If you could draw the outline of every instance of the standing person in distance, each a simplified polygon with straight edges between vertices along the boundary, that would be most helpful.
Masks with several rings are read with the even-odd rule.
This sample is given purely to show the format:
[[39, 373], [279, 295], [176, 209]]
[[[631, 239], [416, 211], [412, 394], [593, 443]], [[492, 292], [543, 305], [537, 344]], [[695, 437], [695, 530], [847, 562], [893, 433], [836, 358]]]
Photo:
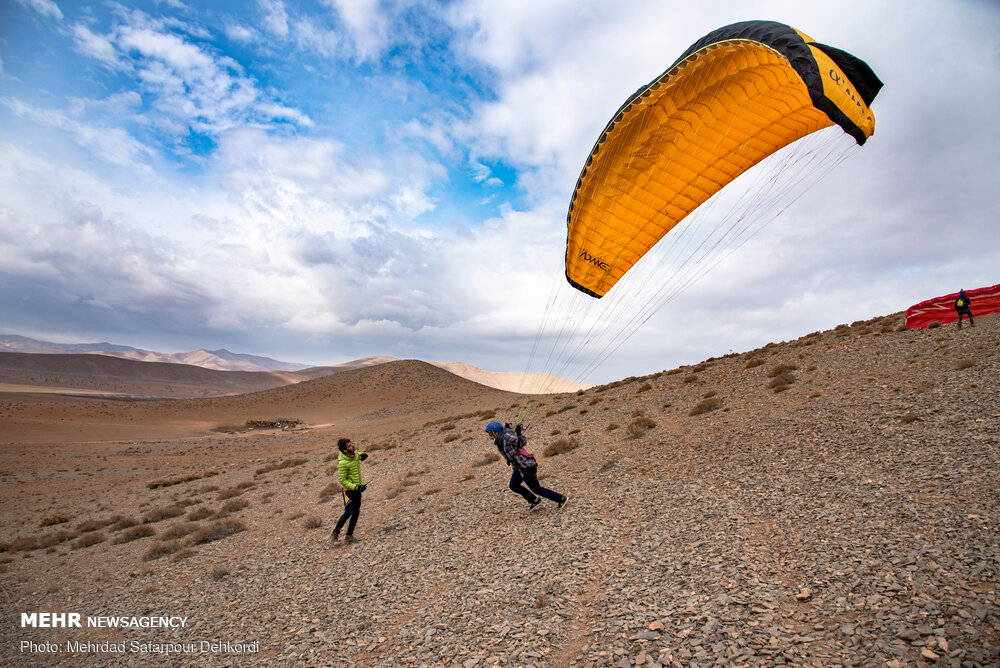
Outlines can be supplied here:
[[505, 460], [514, 469], [508, 486], [510, 490], [519, 494], [529, 503], [529, 510], [533, 509], [541, 503], [541, 496], [558, 504], [559, 509], [564, 507], [568, 500], [567, 496], [541, 486], [537, 478], [537, 462], [532, 453], [526, 450], [527, 440], [522, 433], [520, 424], [514, 429], [491, 420], [486, 427], [486, 432], [493, 440], [496, 447]]
[[360, 462], [366, 460], [368, 456], [365, 452], [357, 452], [355, 446], [349, 438], [340, 438], [337, 443], [339, 451], [337, 473], [339, 482], [348, 500], [343, 513], [336, 524], [331, 535], [331, 545], [336, 545], [345, 522], [348, 522], [345, 542], [352, 542], [356, 540], [353, 534], [359, 516], [362, 494], [366, 488], [361, 475]]
[[961, 289], [956, 299], [954, 306], [958, 315], [957, 329], [961, 329], [963, 316], [967, 315], [971, 324], [969, 325], [974, 327], [973, 315], [971, 311], [971, 301], [964, 291], [964, 289]]

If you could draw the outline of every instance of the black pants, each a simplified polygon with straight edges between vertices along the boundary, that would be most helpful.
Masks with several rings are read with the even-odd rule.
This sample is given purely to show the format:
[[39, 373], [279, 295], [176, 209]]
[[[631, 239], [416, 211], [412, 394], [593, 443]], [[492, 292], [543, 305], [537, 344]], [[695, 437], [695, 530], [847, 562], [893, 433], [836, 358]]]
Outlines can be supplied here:
[[971, 324], [974, 324], [973, 315], [971, 310], [964, 310], [960, 311], [957, 311], [958, 315], [958, 328], [961, 328], [962, 324], [963, 315], [967, 315]]
[[[543, 497], [558, 503], [563, 501], [563, 495], [541, 486], [537, 478], [537, 466], [522, 470], [514, 468], [512, 476], [509, 483], [509, 488], [513, 491], [519, 494], [530, 503], [534, 503], [537, 499], [536, 494]], [[527, 490], [521, 482], [527, 483], [528, 488]]]
[[339, 533], [346, 521], [350, 518], [347, 529], [346, 535], [352, 535], [359, 516], [362, 494], [361, 490], [347, 490], [346, 493], [349, 500], [346, 505], [343, 513], [335, 526], [334, 533]]

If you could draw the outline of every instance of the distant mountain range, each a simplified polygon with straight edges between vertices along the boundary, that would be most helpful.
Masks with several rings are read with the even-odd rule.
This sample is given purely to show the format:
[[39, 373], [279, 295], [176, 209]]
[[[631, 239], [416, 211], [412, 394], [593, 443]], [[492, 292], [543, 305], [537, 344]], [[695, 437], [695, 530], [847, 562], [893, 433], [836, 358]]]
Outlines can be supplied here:
[[[99, 343], [63, 344], [41, 341], [14, 335], [0, 335], [0, 352], [40, 354], [89, 354], [102, 355], [144, 362], [182, 364], [220, 371], [265, 372], [294, 372], [298, 378], [311, 379], [346, 370], [377, 365], [398, 360], [387, 356], [375, 356], [335, 365], [315, 366], [283, 362], [266, 357], [237, 353], [223, 349], [211, 351], [202, 349], [183, 353], [163, 353], [103, 342]], [[550, 393], [573, 392], [591, 387], [587, 384], [575, 382], [542, 373], [491, 372], [460, 362], [446, 362], [423, 360], [460, 377], [494, 388], [521, 393]]]
[[202, 349], [183, 353], [162, 353], [103, 342], [99, 343], [61, 344], [36, 340], [21, 336], [11, 335], [0, 335], [0, 352], [59, 354], [103, 354], [138, 361], [183, 364], [224, 371], [297, 371], [311, 367], [306, 365], [283, 362], [265, 357], [231, 352], [225, 349], [211, 350]]

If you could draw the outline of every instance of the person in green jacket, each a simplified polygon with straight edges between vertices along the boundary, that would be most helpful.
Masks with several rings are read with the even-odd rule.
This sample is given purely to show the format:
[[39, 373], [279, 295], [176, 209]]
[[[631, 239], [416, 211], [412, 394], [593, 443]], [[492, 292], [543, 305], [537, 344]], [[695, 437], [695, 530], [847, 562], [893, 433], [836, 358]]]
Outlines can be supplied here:
[[332, 544], [336, 544], [344, 524], [349, 521], [345, 538], [345, 542], [351, 542], [356, 540], [353, 534], [359, 515], [362, 495], [366, 488], [362, 478], [360, 463], [369, 457], [366, 453], [356, 451], [354, 444], [347, 438], [342, 438], [337, 441], [339, 451], [337, 472], [339, 482], [343, 489], [347, 501], [343, 513], [332, 532], [331, 539]]

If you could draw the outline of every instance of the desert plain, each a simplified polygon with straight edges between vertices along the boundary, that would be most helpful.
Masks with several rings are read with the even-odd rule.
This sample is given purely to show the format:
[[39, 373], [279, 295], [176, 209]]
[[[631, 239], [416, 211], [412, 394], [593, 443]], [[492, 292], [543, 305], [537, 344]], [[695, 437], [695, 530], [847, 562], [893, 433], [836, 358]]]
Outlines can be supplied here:
[[[84, 356], [0, 359], [0, 664], [7, 666], [618, 666], [1000, 666], [1000, 316], [978, 318], [975, 327], [907, 330], [898, 312], [672, 370], [649, 360], [649, 374], [579, 391], [552, 395], [524, 395], [487, 387], [421, 361], [392, 361], [292, 383], [286, 378]], [[543, 484], [571, 497], [565, 509], [546, 501], [535, 510], [506, 488], [510, 472], [482, 430], [489, 419], [524, 420]], [[355, 543], [330, 545], [330, 531], [343, 507], [336, 479], [336, 439], [347, 435], [370, 457], [362, 464], [366, 489]], [[83, 620], [184, 618], [183, 626], [83, 627], [25, 624], [29, 613], [77, 614]], [[277, 428], [247, 426], [279, 418], [290, 420]]]

